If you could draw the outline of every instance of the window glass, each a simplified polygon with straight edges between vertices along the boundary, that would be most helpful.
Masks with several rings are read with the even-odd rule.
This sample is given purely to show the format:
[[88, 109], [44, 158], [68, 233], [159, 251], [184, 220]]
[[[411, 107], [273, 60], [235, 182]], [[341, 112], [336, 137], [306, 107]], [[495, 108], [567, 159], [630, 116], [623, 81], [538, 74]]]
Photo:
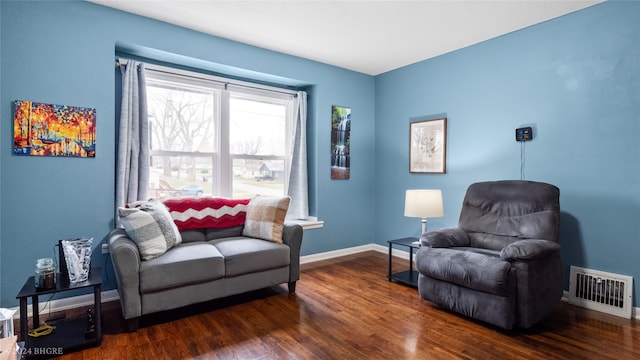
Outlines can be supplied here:
[[210, 195], [215, 193], [214, 184], [214, 172], [213, 172], [215, 160], [212, 156], [191, 156], [193, 155], [179, 156], [166, 155], [162, 156], [151, 156], [150, 187], [149, 185], [150, 197], [158, 199], [182, 196], [192, 196]]
[[157, 81], [149, 81], [147, 86], [148, 112], [152, 129], [152, 149], [170, 151], [190, 151], [213, 152], [216, 145], [216, 122], [214, 118], [216, 91]]
[[286, 104], [257, 97], [248, 97], [233, 92], [230, 101], [230, 136], [231, 152], [235, 154], [254, 155], [285, 155], [285, 145]]
[[233, 161], [233, 171], [234, 175], [233, 184], [233, 197], [240, 198], [250, 197], [259, 194], [267, 196], [282, 196], [284, 193], [284, 160], [272, 160], [266, 161], [262, 160], [235, 158]]
[[283, 196], [286, 188], [286, 171], [289, 164], [288, 132], [291, 122], [293, 99], [292, 95], [256, 89], [252, 87], [233, 86], [233, 90], [228, 90], [219, 83], [188, 76], [147, 71], [147, 92], [151, 142], [150, 196], [160, 199], [179, 196], [218, 196], [246, 198], [258, 195]]

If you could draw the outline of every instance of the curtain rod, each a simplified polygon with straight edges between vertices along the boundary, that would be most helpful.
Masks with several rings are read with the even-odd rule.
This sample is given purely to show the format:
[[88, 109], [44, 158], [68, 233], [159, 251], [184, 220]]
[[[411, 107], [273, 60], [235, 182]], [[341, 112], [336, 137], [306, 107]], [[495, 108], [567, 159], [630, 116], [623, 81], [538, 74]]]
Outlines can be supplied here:
[[[226, 79], [213, 75], [203, 74], [190, 70], [176, 69], [159, 65], [145, 63], [145, 70], [172, 75], [178, 75], [188, 77], [195, 79], [209, 81], [217, 83], [224, 84], [225, 90], [227, 90], [227, 86], [230, 85], [265, 91], [270, 91], [293, 96], [294, 98], [298, 96], [296, 91], [292, 90], [286, 90], [266, 85], [252, 85], [248, 83], [230, 79]], [[119, 67], [127, 64], [128, 60], [124, 59], [116, 59], [115, 63], [115, 67]], [[193, 74], [201, 74], [202, 76], [198, 76]], [[188, 71], [188, 74], [184, 73]]]

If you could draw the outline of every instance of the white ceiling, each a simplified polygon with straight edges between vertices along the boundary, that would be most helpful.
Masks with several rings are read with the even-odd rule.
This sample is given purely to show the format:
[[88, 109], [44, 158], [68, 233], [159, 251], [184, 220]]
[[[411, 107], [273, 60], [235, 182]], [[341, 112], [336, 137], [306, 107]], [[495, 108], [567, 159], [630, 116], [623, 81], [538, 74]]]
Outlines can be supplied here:
[[368, 74], [375, 75], [446, 53], [594, 5], [605, 0], [466, 0], [379, 1], [365, 0], [300, 0], [296, 1], [248, 0], [88, 0], [95, 3], [240, 42]]

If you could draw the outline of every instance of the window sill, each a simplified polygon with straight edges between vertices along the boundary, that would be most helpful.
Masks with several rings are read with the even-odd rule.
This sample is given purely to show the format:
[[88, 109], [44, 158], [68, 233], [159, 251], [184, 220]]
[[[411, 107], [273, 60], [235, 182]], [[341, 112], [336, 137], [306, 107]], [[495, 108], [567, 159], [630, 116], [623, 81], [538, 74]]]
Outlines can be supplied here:
[[310, 218], [304, 220], [300, 219], [288, 219], [284, 222], [289, 223], [298, 224], [302, 226], [304, 230], [308, 230], [313, 229], [322, 228], [324, 224], [324, 221], [321, 221], [316, 218], [318, 217], [308, 217]]

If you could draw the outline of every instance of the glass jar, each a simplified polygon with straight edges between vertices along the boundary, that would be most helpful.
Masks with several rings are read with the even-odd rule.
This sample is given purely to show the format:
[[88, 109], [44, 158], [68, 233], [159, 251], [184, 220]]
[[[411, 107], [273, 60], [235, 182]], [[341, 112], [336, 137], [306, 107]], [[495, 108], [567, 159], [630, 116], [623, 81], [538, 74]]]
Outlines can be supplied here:
[[52, 258], [42, 258], [37, 260], [34, 280], [35, 282], [35, 288], [38, 290], [47, 290], [55, 288], [55, 267]]

